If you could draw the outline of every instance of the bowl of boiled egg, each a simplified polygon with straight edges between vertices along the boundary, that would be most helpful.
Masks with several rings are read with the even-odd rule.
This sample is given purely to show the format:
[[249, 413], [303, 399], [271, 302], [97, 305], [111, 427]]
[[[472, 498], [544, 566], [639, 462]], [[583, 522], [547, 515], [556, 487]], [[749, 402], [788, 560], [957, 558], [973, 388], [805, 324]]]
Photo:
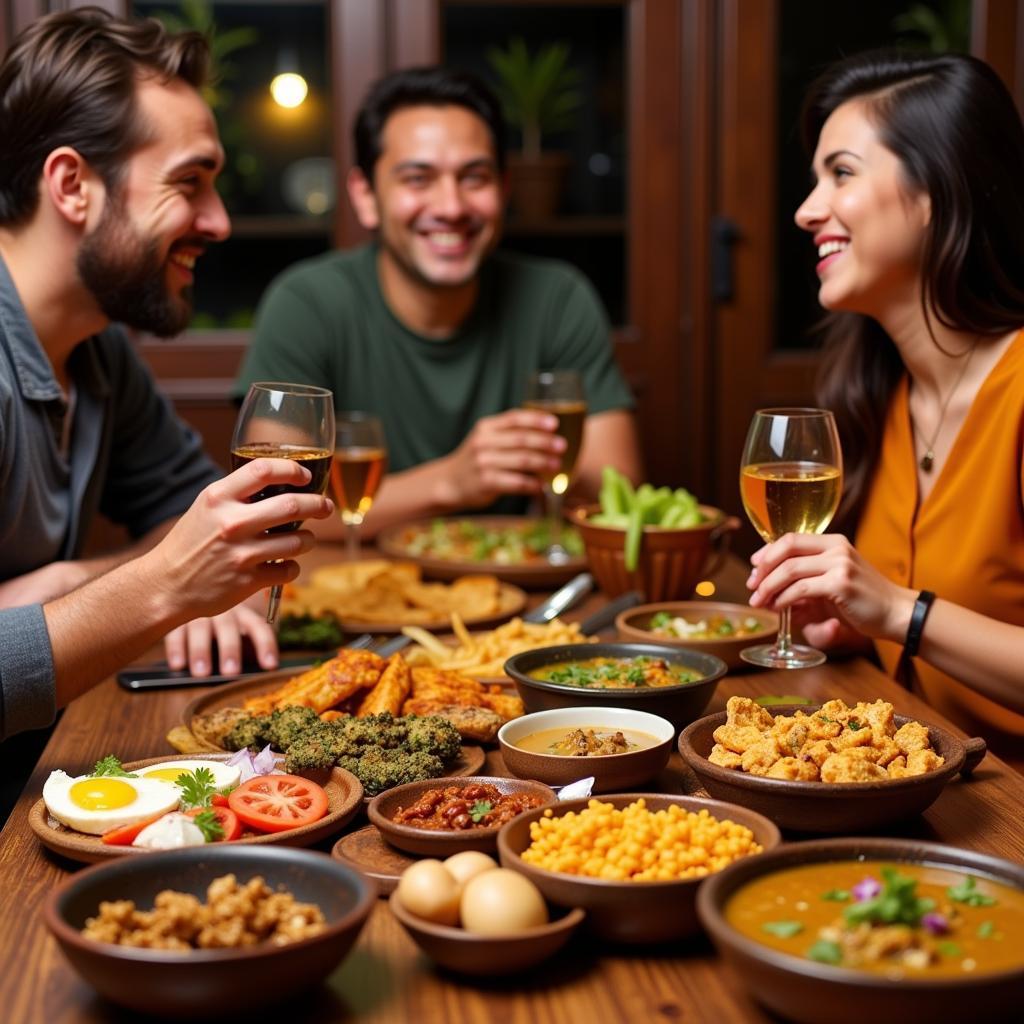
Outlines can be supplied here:
[[39, 839], [52, 851], [72, 859], [91, 863], [129, 854], [222, 842], [308, 846], [339, 831], [360, 809], [364, 790], [355, 776], [339, 767], [310, 778], [280, 771], [280, 758], [268, 750], [254, 757], [247, 751], [186, 758], [171, 756], [126, 763], [111, 754], [96, 763], [91, 772], [72, 775], [60, 769], [52, 772], [44, 784], [41, 798], [29, 811], [29, 824]]
[[390, 909], [423, 952], [441, 966], [466, 975], [491, 976], [515, 973], [540, 963], [560, 950], [585, 918], [581, 909], [550, 909], [536, 886], [522, 874], [499, 867], [491, 857], [478, 851], [463, 851], [444, 860], [422, 859], [406, 869], [390, 899]]

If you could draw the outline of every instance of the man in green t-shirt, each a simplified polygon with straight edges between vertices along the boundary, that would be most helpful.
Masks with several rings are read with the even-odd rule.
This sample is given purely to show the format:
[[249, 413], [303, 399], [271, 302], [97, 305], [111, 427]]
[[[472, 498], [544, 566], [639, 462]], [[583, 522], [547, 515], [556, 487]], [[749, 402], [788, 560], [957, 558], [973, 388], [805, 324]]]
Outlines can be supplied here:
[[529, 376], [538, 370], [577, 369], [583, 378], [588, 412], [573, 494], [583, 498], [597, 493], [601, 468], [609, 463], [636, 480], [641, 471], [631, 396], [615, 365], [607, 319], [590, 283], [569, 264], [493, 251], [500, 238], [505, 201], [501, 111], [492, 95], [471, 76], [428, 67], [394, 73], [373, 85], [354, 124], [357, 165], [348, 176], [349, 195], [361, 224], [377, 235], [370, 245], [305, 261], [280, 275], [263, 299], [254, 337], [238, 381], [239, 394], [254, 380], [289, 380], [331, 387], [338, 410], [363, 410], [381, 418], [389, 451], [389, 471], [366, 525], [365, 536], [403, 519], [488, 507], [509, 512], [540, 490], [539, 476], [557, 470], [565, 444], [552, 414], [520, 408]]

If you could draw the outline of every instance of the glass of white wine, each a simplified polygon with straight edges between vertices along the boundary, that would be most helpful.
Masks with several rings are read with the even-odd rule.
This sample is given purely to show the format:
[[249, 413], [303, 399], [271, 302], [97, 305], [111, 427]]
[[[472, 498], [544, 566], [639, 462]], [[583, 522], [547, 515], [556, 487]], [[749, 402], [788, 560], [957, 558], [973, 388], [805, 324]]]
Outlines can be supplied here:
[[350, 559], [358, 559], [360, 551], [359, 528], [370, 509], [387, 467], [387, 451], [382, 424], [379, 419], [365, 412], [336, 412], [336, 429], [334, 455], [331, 470], [331, 483], [332, 493], [346, 530], [347, 553]]
[[587, 405], [581, 376], [576, 370], [548, 370], [535, 373], [528, 380], [523, 407], [553, 414], [558, 419], [556, 433], [566, 440], [566, 449], [562, 454], [559, 467], [542, 479], [546, 516], [549, 522], [550, 540], [546, 555], [548, 561], [553, 564], [563, 564], [569, 560], [569, 554], [561, 543], [561, 534], [564, 496], [569, 487], [581, 447], [587, 410]]
[[[778, 408], [761, 410], [755, 413], [748, 431], [740, 472], [740, 491], [745, 510], [754, 527], [766, 542], [774, 541], [787, 533], [822, 533], [830, 523], [838, 506], [842, 489], [842, 461], [838, 435], [832, 412], [810, 408]], [[790, 632], [790, 612], [789, 608], [781, 610], [779, 631], [775, 643], [751, 647], [740, 652], [743, 660], [762, 667], [784, 669], [812, 667], [826, 661], [824, 653], [810, 647], [792, 644]]]
[[[324, 493], [328, 482], [334, 443], [335, 424], [332, 392], [328, 389], [298, 384], [274, 382], [259, 382], [251, 384], [237, 418], [231, 449], [232, 468], [236, 469], [258, 458], [284, 458], [300, 462], [311, 474], [310, 482], [302, 486], [276, 485], [265, 488], [249, 499], [255, 502], [285, 492]], [[275, 623], [281, 596], [281, 586], [271, 588], [267, 617], [268, 622]], [[270, 532], [285, 532], [299, 529], [301, 523], [296, 521], [273, 528]]]

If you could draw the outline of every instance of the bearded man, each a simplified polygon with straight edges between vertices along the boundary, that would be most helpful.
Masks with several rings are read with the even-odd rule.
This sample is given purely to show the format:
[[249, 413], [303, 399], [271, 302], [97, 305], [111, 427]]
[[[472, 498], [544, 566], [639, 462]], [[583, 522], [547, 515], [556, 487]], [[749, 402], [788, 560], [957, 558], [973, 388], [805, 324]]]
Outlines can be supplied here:
[[[199, 92], [207, 75], [208, 45], [198, 33], [169, 34], [156, 20], [124, 22], [95, 7], [41, 17], [20, 34], [0, 67], [0, 359], [0, 608], [30, 606], [56, 597], [155, 545], [206, 486], [222, 475], [156, 388], [118, 323], [165, 337], [181, 331], [190, 320], [194, 263], [209, 243], [226, 239], [231, 225], [213, 183], [225, 160], [213, 117]], [[196, 620], [167, 636], [168, 661], [202, 675], [210, 671], [212, 639], [218, 642], [221, 671], [239, 669], [241, 637], [249, 634], [264, 667], [276, 666], [276, 642], [255, 596], [253, 606], [243, 604], [216, 618]], [[135, 541], [130, 549], [103, 559], [82, 560], [83, 542], [97, 511], [126, 527]]]

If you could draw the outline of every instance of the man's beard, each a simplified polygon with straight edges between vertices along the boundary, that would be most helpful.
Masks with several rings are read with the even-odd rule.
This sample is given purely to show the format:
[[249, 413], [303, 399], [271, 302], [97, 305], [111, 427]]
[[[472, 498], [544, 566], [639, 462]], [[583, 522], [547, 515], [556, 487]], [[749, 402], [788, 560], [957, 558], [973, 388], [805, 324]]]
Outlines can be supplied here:
[[166, 281], [165, 260], [161, 258], [157, 241], [143, 239], [131, 225], [124, 205], [112, 199], [107, 205], [95, 230], [81, 242], [77, 259], [77, 271], [105, 315], [111, 320], [162, 337], [170, 337], [183, 331], [192, 317], [192, 288], [187, 286], [177, 298], [170, 292]]

